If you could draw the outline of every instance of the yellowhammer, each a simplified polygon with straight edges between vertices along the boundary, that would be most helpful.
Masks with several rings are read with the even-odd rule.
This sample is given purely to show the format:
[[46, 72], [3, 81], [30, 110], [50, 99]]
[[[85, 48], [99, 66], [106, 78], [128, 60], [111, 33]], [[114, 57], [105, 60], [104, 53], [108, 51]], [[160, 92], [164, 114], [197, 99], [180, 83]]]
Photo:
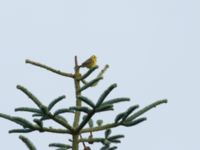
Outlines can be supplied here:
[[97, 61], [97, 57], [94, 55], [92, 55], [92, 56], [82, 63], [79, 67], [85, 67], [89, 69], [90, 69], [96, 66]]

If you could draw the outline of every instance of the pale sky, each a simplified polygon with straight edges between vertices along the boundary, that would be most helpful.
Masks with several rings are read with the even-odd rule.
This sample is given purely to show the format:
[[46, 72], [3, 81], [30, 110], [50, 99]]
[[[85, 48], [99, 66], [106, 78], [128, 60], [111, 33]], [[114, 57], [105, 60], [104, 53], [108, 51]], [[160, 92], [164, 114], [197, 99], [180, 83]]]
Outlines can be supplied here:
[[[199, 67], [200, 63], [200, 46], [199, 42], [200, 38], [200, 23], [199, 19], [200, 13], [200, 2], [196, 0], [167, 0], [163, 1], [153, 0], [134, 1], [128, 0], [103, 0], [99, 1], [93, 0], [75, 1], [61, 0], [57, 1], [53, 0], [36, 0], [32, 1], [28, 0], [0, 0], [0, 65], [1, 69], [0, 88], [0, 112], [12, 115], [21, 115], [30, 119], [30, 115], [23, 115], [23, 113], [14, 113], [14, 108], [21, 106], [35, 106], [23, 93], [16, 89], [16, 85], [20, 84], [28, 88], [46, 104], [51, 100], [61, 95], [66, 94], [66, 105], [72, 105], [74, 101], [73, 97], [74, 91], [73, 82], [65, 78], [24, 63], [25, 59], [31, 59], [68, 72], [73, 72], [74, 55], [78, 55], [80, 62], [84, 60], [94, 53], [98, 58], [98, 64], [102, 69], [105, 64], [109, 64], [110, 68], [106, 73], [103, 80], [96, 88], [88, 90], [85, 94], [89, 97], [95, 98], [99, 96], [104, 89], [113, 83], [118, 83], [118, 88], [114, 90], [110, 97], [130, 97], [132, 102], [117, 105], [115, 113], [119, 113], [131, 105], [138, 104], [142, 107], [158, 100], [166, 98], [170, 101], [168, 104], [160, 106], [144, 115], [149, 119], [138, 126], [127, 128], [121, 127], [112, 131], [117, 134], [123, 133], [126, 136], [118, 146], [119, 150], [127, 149], [144, 150], [186, 150], [191, 149], [195, 150], [200, 149], [199, 138], [200, 140], [200, 121], [199, 117], [200, 111], [199, 107], [200, 105], [200, 71]], [[26, 146], [18, 139], [19, 134], [8, 134], [8, 130], [20, 127], [6, 120], [0, 119], [1, 147], [4, 149], [14, 149], [27, 150]], [[53, 142], [67, 142], [69, 136], [46, 134], [30, 133], [25, 135], [29, 137], [39, 150], [53, 148], [48, 148], [48, 143]], [[113, 117], [114, 112], [107, 115], [103, 114], [104, 120], [109, 122]], [[92, 150], [98, 150], [100, 145], [98, 145]]]

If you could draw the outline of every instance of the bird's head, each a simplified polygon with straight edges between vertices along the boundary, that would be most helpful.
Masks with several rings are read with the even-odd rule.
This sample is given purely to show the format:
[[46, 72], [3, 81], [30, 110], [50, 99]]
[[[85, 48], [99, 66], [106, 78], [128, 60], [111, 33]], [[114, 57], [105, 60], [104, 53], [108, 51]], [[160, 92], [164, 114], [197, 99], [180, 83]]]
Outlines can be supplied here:
[[96, 55], [92, 55], [91, 57], [94, 61], [95, 60], [97, 59]]

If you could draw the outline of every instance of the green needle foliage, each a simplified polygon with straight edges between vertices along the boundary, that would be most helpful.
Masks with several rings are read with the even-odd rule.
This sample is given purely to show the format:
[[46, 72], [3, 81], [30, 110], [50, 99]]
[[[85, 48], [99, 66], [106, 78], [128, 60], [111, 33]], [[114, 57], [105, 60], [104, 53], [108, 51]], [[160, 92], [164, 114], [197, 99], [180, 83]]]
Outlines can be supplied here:
[[[95, 114], [107, 111], [114, 111], [114, 105], [117, 104], [130, 101], [130, 99], [126, 97], [121, 97], [107, 100], [107, 96], [117, 87], [116, 83], [110, 85], [98, 98], [96, 103], [87, 96], [82, 95], [82, 92], [92, 87], [96, 87], [103, 78], [104, 73], [110, 67], [107, 65], [100, 71], [96, 77], [90, 81], [86, 81], [89, 76], [96, 71], [100, 67], [96, 66], [89, 69], [82, 75], [80, 71], [81, 68], [78, 63], [77, 57], [75, 55], [75, 62], [74, 73], [68, 73], [64, 72], [34, 61], [26, 60], [26, 63], [42, 68], [62, 76], [70, 78], [74, 80], [76, 94], [75, 105], [63, 108], [60, 108], [52, 112], [53, 107], [55, 110], [55, 105], [62, 101], [62, 100], [66, 98], [65, 95], [60, 96], [51, 101], [47, 106], [42, 103], [40, 99], [35, 96], [35, 95], [22, 85], [17, 85], [17, 89], [24, 93], [35, 105], [35, 107], [20, 107], [15, 109], [15, 111], [27, 112], [32, 114], [32, 119], [31, 121], [21, 117], [17, 116], [11, 116], [6, 114], [0, 113], [0, 117], [6, 119], [15, 123], [21, 126], [21, 128], [15, 129], [11, 129], [8, 133], [19, 133], [23, 134], [37, 131], [42, 132], [48, 132], [60, 134], [65, 134], [69, 136], [69, 143], [53, 143], [49, 144], [49, 147], [53, 147], [59, 150], [66, 150], [70, 149], [75, 150], [79, 150], [79, 145], [83, 143], [84, 150], [91, 150], [90, 144], [99, 143], [103, 144], [101, 150], [114, 150], [118, 147], [114, 145], [120, 143], [122, 138], [124, 138], [124, 134], [116, 135], [112, 135], [112, 129], [122, 126], [127, 127], [131, 127], [136, 125], [146, 120], [147, 118], [141, 116], [146, 112], [159, 105], [167, 102], [167, 100], [165, 99], [157, 101], [143, 108], [139, 109], [139, 105], [134, 105], [127, 108], [122, 112], [116, 115], [113, 120], [109, 123], [104, 123], [103, 119], [100, 118], [94, 122], [92, 118]], [[25, 144], [29, 150], [37, 150], [33, 143], [29, 139], [22, 135], [18, 136]], [[44, 121], [49, 120], [53, 121], [61, 126], [61, 128], [47, 127], [44, 126]], [[69, 113], [74, 116], [74, 121], [72, 125], [68, 123], [68, 118], [61, 116], [65, 113]], [[104, 131], [104, 137], [94, 137], [93, 133], [98, 131]], [[83, 133], [90, 133], [89, 137], [85, 137]], [[79, 118], [83, 112], [84, 114], [83, 119]], [[90, 127], [86, 127], [87, 124]]]

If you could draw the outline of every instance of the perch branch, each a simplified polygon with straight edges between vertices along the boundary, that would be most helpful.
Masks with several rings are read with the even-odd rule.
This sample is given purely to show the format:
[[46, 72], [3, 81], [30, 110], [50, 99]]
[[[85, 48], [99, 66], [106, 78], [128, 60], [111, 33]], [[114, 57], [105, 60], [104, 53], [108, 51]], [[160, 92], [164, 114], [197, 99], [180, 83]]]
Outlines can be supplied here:
[[74, 75], [70, 73], [63, 72], [59, 70], [57, 70], [53, 68], [40, 63], [27, 59], [25, 62], [29, 64], [31, 64], [45, 69], [54, 73], [58, 74], [62, 76], [73, 78], [74, 78]]

